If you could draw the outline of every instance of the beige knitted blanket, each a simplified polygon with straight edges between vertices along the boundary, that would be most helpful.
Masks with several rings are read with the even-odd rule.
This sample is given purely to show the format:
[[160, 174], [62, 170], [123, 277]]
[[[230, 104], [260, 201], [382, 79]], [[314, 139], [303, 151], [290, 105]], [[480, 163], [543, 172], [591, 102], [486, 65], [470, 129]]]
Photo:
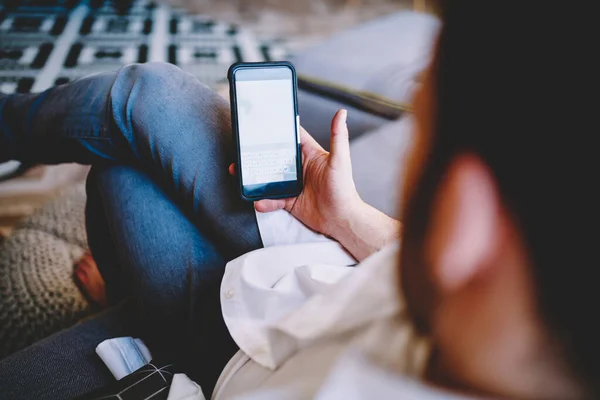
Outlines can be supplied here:
[[76, 286], [72, 278], [74, 262], [85, 252], [87, 245], [84, 222], [85, 192], [83, 182], [64, 192], [38, 210], [17, 227], [10, 236], [0, 244], [0, 359], [56, 332], [72, 325], [91, 313], [91, 308]]

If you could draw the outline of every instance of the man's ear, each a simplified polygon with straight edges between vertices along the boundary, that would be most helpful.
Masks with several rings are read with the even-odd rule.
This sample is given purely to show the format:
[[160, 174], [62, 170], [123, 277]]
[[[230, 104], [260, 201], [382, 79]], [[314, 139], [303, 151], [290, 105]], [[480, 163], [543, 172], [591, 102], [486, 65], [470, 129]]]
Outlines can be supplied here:
[[433, 270], [429, 272], [440, 293], [447, 293], [461, 288], [479, 275], [490, 264], [490, 260], [499, 249], [502, 232], [501, 200], [494, 179], [486, 165], [477, 156], [465, 154], [457, 157], [452, 161], [446, 175], [442, 181], [432, 207], [432, 217], [427, 240], [427, 249], [428, 264]]

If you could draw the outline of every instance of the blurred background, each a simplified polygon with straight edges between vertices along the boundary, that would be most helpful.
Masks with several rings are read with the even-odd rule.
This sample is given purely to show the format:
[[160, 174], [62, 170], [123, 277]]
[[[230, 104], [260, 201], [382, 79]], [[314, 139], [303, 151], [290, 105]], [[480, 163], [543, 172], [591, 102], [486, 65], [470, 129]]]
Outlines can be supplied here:
[[[99, 72], [115, 70], [125, 64], [159, 61], [176, 64], [227, 98], [226, 72], [233, 62], [291, 60], [299, 73], [298, 101], [303, 126], [327, 148], [331, 118], [340, 107], [348, 109], [354, 180], [363, 200], [393, 216], [400, 197], [401, 160], [411, 140], [410, 104], [422, 72], [429, 62], [439, 23], [434, 15], [412, 11], [428, 11], [426, 0], [71, 0], [0, 0], [0, 91], [7, 94], [38, 92]], [[86, 199], [84, 182], [90, 167], [73, 164], [50, 166], [25, 165], [13, 161], [0, 164], [0, 359], [82, 319], [98, 310], [74, 279], [74, 267], [88, 250], [84, 213]]]
[[[7, 93], [37, 92], [97, 72], [116, 69], [121, 65], [134, 62], [163, 61], [175, 64], [197, 76], [205, 83], [222, 92], [226, 84], [225, 75], [230, 64], [236, 61], [286, 60], [288, 55], [336, 33], [373, 19], [407, 8], [424, 8], [424, 2], [408, 0], [139, 0], [132, 1], [116, 0], [5, 0], [0, 3], [0, 91]], [[63, 188], [86, 177], [87, 167], [71, 165], [45, 167], [23, 166], [15, 162], [0, 164], [0, 234], [7, 235], [15, 222], [32, 212], [37, 206]]]

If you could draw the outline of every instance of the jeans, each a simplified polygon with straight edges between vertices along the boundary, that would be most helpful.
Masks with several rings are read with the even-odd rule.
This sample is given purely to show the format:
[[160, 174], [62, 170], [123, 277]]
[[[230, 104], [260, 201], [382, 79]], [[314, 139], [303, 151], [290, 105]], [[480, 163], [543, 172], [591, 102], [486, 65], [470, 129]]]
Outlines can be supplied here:
[[41, 399], [68, 398], [94, 390], [111, 382], [112, 378], [93, 351], [103, 339], [126, 335], [141, 337], [155, 355], [176, 361], [209, 395], [224, 365], [237, 349], [227, 331], [220, 312], [219, 287], [226, 261], [262, 246], [252, 205], [240, 199], [234, 180], [228, 175], [227, 166], [234, 160], [228, 103], [194, 78], [169, 64], [129, 65], [116, 72], [96, 75], [37, 94], [0, 96], [0, 162], [13, 159], [29, 163], [77, 162], [94, 164], [87, 183], [88, 199], [86, 217], [90, 248], [105, 280], [111, 309], [0, 361], [0, 393], [8, 398]]

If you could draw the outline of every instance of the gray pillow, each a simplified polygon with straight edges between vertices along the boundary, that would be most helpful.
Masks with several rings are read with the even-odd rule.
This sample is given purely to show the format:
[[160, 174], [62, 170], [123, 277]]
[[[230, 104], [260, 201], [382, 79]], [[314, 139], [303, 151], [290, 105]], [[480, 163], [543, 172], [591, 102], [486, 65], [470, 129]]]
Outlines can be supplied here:
[[354, 140], [351, 144], [351, 150], [353, 174], [358, 193], [364, 201], [387, 214], [393, 217], [398, 217], [397, 213], [400, 205], [402, 183], [406, 156], [411, 144], [413, 124], [412, 117], [408, 116], [387, 124]]
[[[432, 47], [438, 32], [440, 24], [437, 18], [431, 15], [408, 11], [404, 11], [375, 20], [350, 30], [335, 35], [321, 43], [297, 53], [290, 59], [295, 65], [300, 77], [316, 78], [340, 86], [381, 96], [394, 102], [403, 103], [410, 102], [415, 86], [415, 80], [430, 60]], [[358, 137], [363, 133], [386, 124], [390, 119], [363, 112], [342, 102], [323, 97], [307, 90], [300, 90], [298, 95], [300, 112], [302, 125], [323, 144], [327, 144], [331, 118], [337, 109], [344, 107], [349, 109], [348, 123], [352, 137]]]

